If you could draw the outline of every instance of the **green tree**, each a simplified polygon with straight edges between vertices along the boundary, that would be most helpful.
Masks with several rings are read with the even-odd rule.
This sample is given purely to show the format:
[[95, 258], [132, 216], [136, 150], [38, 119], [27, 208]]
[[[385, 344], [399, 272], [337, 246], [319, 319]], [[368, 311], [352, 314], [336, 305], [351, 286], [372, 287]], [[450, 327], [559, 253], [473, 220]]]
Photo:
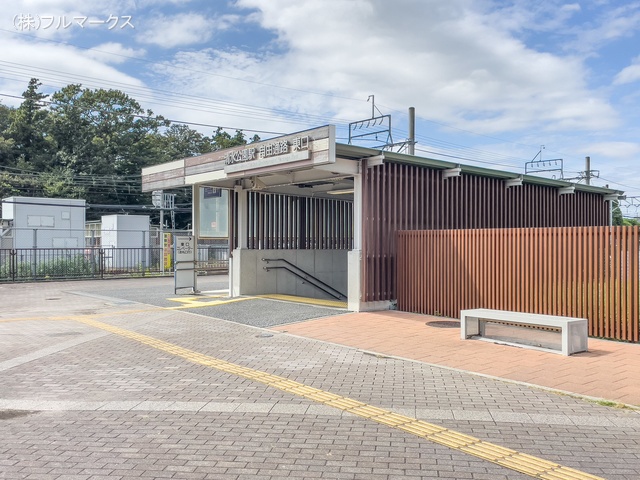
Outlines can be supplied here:
[[[173, 124], [149, 110], [145, 110], [137, 101], [119, 90], [89, 89], [77, 84], [69, 85], [52, 94], [49, 102], [45, 101], [48, 96], [40, 92], [41, 82], [31, 78], [19, 108], [12, 108], [0, 105], [0, 166], [7, 168], [0, 169], [0, 197], [13, 195], [84, 198], [88, 204], [151, 205], [150, 194], [141, 193], [140, 173], [143, 167], [246, 144], [247, 140], [242, 130], [236, 130], [233, 136], [219, 127], [210, 137], [183, 125]], [[191, 205], [191, 188], [178, 191], [177, 204]], [[191, 222], [188, 214], [179, 214], [178, 225]], [[104, 212], [89, 211], [94, 217]], [[250, 141], [259, 141], [256, 134]]]
[[66, 167], [58, 167], [50, 171], [43, 173], [40, 177], [40, 182], [42, 186], [43, 196], [49, 198], [85, 198], [86, 194], [86, 190], [82, 187], [77, 185], [74, 179], [74, 175], [72, 170]]
[[[247, 141], [242, 130], [236, 130], [235, 134], [232, 136], [220, 127], [218, 127], [215, 132], [212, 138], [212, 150], [215, 151], [233, 147], [247, 144]], [[250, 141], [255, 142], [261, 139], [255, 134]]]
[[9, 173], [0, 173], [0, 198], [4, 198], [12, 196], [43, 196], [42, 185], [38, 179], [31, 177], [25, 177], [16, 175]]
[[45, 108], [47, 95], [40, 93], [38, 88], [42, 85], [37, 78], [32, 78], [26, 90], [22, 95], [24, 100], [18, 108], [12, 112], [10, 125], [7, 132], [12, 141], [17, 160], [15, 164], [24, 168], [41, 170], [46, 167], [49, 159], [49, 147], [45, 133], [45, 128], [48, 112]]
[[80, 85], [70, 85], [52, 95], [51, 120], [51, 133], [56, 142], [57, 152], [63, 162], [74, 169], [76, 173], [87, 175], [129, 174], [138, 173], [142, 167], [155, 163], [153, 158], [152, 137], [162, 127], [168, 126], [169, 122], [160, 116], [155, 116], [151, 110], [144, 110], [137, 101], [119, 90], [100, 90], [82, 89]]
[[612, 224], [615, 226], [622, 226], [623, 224], [623, 217], [619, 204], [619, 202], [615, 201], [614, 201], [611, 206], [612, 210]]
[[14, 156], [15, 141], [10, 136], [8, 131], [12, 121], [13, 109], [4, 105], [0, 104], [0, 166], [6, 166], [4, 167], [15, 165], [15, 154]]
[[87, 203], [108, 204], [143, 204], [150, 203], [149, 195], [142, 195], [139, 175], [143, 167], [157, 163], [157, 140], [160, 129], [168, 126], [169, 122], [160, 116], [155, 116], [152, 111], [143, 109], [137, 101], [118, 90], [84, 89], [79, 85], [69, 85], [52, 95], [52, 104], [50, 118], [50, 133], [56, 149], [54, 166], [70, 171], [75, 182], [85, 187]]
[[624, 218], [623, 221], [623, 226], [640, 226], [640, 221], [639, 219], [631, 218]]
[[172, 124], [164, 133], [162, 137], [163, 141], [161, 143], [165, 149], [165, 153], [168, 157], [169, 161], [208, 153], [213, 150], [212, 141], [210, 138], [185, 125], [176, 124]]

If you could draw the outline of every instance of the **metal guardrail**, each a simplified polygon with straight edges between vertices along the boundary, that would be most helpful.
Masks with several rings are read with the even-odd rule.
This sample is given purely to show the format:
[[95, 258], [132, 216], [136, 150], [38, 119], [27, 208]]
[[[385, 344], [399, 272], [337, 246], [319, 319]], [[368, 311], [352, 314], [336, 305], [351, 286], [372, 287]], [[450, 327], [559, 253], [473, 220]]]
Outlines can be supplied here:
[[216, 272], [227, 271], [229, 267], [229, 248], [227, 244], [198, 244], [198, 252], [196, 269], [201, 272]]
[[82, 278], [104, 278], [108, 276], [134, 276], [157, 275], [162, 273], [162, 248], [38, 248], [34, 249], [0, 249], [0, 282], [37, 281]]
[[[42, 281], [68, 279], [97, 279], [113, 277], [142, 276], [157, 276], [165, 274], [173, 275], [173, 259], [166, 263], [165, 250], [161, 247], [135, 248], [38, 248], [0, 249], [0, 282]], [[224, 245], [199, 245], [197, 270], [204, 273], [221, 272], [228, 270], [228, 247]]]
[[285, 259], [277, 258], [272, 259], [262, 258], [262, 260], [268, 264], [271, 262], [282, 262], [289, 266], [271, 266], [263, 267], [267, 272], [273, 269], [283, 269], [297, 277], [305, 281], [312, 286], [339, 300], [347, 300], [347, 296], [333, 287], [324, 282]]

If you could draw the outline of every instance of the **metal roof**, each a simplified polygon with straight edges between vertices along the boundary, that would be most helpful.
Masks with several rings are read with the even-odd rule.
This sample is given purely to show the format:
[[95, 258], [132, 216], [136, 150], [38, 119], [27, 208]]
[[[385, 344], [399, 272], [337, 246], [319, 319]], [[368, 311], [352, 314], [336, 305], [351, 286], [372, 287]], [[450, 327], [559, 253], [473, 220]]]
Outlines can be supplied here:
[[407, 164], [437, 169], [444, 169], [461, 168], [461, 173], [505, 179], [522, 179], [523, 183], [535, 184], [559, 188], [566, 187], [575, 187], [575, 190], [606, 195], [622, 195], [624, 191], [582, 184], [530, 175], [518, 174], [518, 173], [499, 170], [428, 158], [352, 145], [336, 143], [336, 156], [351, 159], [359, 159], [384, 154], [385, 161]]

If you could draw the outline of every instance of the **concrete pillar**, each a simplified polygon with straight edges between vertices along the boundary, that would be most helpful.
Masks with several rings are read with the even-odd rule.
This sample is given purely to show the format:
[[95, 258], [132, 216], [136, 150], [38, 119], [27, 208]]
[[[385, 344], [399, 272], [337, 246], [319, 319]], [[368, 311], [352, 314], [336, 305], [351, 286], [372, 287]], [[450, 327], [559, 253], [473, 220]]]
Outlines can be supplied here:
[[238, 187], [237, 191], [238, 195], [237, 214], [238, 246], [239, 249], [246, 249], [248, 246], [247, 236], [248, 232], [247, 230], [248, 222], [247, 214], [248, 206], [248, 191]]
[[348, 278], [347, 301], [347, 306], [348, 310], [357, 312], [361, 310], [361, 281], [362, 259], [362, 254], [361, 250], [353, 250], [348, 252]]
[[[196, 185], [192, 185], [192, 231], [193, 235], [197, 242], [199, 237], [200, 227], [200, 212], [201, 208], [200, 195], [200, 186]], [[162, 216], [162, 221], [164, 220]]]
[[[236, 187], [237, 197], [237, 204], [235, 205], [237, 216], [238, 248], [232, 251], [229, 260], [229, 295], [232, 297], [240, 296], [242, 293], [242, 272], [243, 268], [242, 259], [242, 251], [248, 248], [247, 232], [248, 218], [247, 220], [248, 192], [240, 187]], [[230, 195], [230, 199], [233, 199], [233, 195]]]
[[230, 297], [236, 297], [241, 295], [241, 282], [242, 274], [241, 270], [242, 260], [242, 256], [243, 250], [237, 249], [232, 252], [232, 256], [229, 261], [229, 292]]
[[348, 305], [348, 309], [352, 311], [361, 311], [362, 254], [363, 214], [363, 180], [362, 169], [366, 167], [366, 161], [361, 160], [359, 166], [359, 174], [354, 176], [354, 190], [353, 213], [354, 233], [353, 250], [348, 253], [348, 286], [347, 291]]

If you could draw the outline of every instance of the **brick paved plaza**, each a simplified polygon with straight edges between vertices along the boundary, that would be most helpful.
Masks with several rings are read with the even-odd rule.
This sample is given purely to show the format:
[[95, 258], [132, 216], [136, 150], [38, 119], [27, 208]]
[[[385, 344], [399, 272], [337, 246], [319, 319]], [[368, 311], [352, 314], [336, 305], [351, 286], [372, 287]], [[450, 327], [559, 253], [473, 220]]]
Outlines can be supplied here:
[[[0, 285], [0, 439], [0, 479], [97, 479], [140, 478], [211, 479], [393, 479], [397, 478], [524, 479], [532, 476], [382, 423], [272, 386], [282, 378], [447, 429], [580, 471], [575, 478], [640, 479], [640, 413], [632, 408], [616, 408], [577, 397], [363, 349], [291, 334], [285, 324], [329, 316], [337, 323], [345, 312], [333, 309], [289, 304], [265, 299], [252, 299], [231, 303], [211, 294], [202, 305], [174, 301], [172, 278]], [[272, 374], [272, 385], [218, 369], [214, 361]], [[227, 286], [224, 276], [201, 279], [200, 289], [218, 290]], [[628, 381], [638, 383], [638, 370], [629, 365]]]

